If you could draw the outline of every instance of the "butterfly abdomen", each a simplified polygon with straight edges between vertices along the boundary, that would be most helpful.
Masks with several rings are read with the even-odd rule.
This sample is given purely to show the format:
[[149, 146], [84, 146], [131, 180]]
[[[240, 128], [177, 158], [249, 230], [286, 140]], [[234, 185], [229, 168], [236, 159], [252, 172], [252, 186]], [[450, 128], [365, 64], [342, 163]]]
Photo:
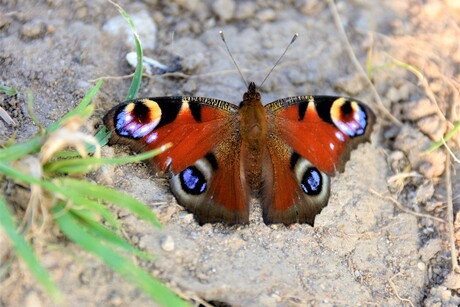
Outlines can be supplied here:
[[260, 99], [260, 94], [255, 91], [251, 92], [251, 87], [248, 92], [244, 95], [244, 99], [240, 106], [240, 113], [239, 111], [240, 121], [241, 153], [243, 172], [246, 178], [247, 183], [256, 195], [262, 186], [262, 172], [264, 156], [266, 156], [266, 145], [268, 132], [266, 111], [265, 110]]

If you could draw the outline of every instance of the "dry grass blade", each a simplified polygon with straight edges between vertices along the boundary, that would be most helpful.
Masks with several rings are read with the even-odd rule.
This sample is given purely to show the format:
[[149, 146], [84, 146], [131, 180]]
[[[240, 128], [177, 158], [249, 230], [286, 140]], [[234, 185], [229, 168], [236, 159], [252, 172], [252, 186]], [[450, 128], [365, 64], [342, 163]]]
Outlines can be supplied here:
[[1, 107], [0, 108], [0, 116], [8, 125], [13, 126], [17, 126], [17, 124], [5, 110]]
[[406, 298], [402, 298], [399, 294], [393, 281], [393, 279], [400, 275], [401, 275], [401, 273], [397, 273], [392, 277], [388, 279], [388, 282], [393, 291], [397, 297], [400, 301], [405, 302], [409, 304], [413, 307], [415, 307], [415, 306], [411, 300]]
[[432, 219], [442, 223], [447, 223], [446, 221], [438, 217], [437, 217], [430, 215], [412, 211], [406, 208], [397, 201], [397, 200], [390, 196], [385, 196], [370, 188], [369, 191], [375, 195], [383, 199], [386, 199], [390, 201], [394, 204], [401, 210], [406, 213], [419, 217]]
[[451, 253], [452, 271], [455, 272], [460, 273], [458, 262], [457, 260], [458, 254], [455, 243], [454, 222], [453, 202], [452, 197], [452, 182], [450, 170], [451, 165], [450, 160], [450, 155], [446, 155], [445, 179], [446, 183], [447, 212], [449, 239]]
[[40, 158], [41, 163], [43, 164], [50, 160], [56, 153], [68, 147], [74, 147], [82, 157], [88, 157], [88, 145], [94, 146], [94, 157], [100, 157], [101, 153], [101, 149], [99, 143], [94, 136], [78, 131], [85, 123], [83, 119], [77, 116], [69, 118], [63, 122], [62, 126], [59, 129], [52, 133], [42, 147]]

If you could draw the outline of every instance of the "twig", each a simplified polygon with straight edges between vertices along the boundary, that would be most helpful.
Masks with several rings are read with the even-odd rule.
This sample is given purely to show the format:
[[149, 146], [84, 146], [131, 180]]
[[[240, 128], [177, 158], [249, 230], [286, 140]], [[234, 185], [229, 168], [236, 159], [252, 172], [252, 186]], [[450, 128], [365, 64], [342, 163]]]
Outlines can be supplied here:
[[352, 62], [361, 75], [363, 76], [373, 95], [375, 100], [377, 101], [377, 106], [392, 122], [400, 127], [402, 126], [402, 123], [387, 110], [382, 101], [377, 91], [364, 70], [357, 58], [354, 52], [346, 34], [339, 14], [335, 5], [334, 0], [327, 0], [328, 5], [333, 17], [335, 25], [338, 29], [340, 34], [345, 42], [346, 49]]
[[17, 124], [5, 110], [1, 107], [0, 108], [0, 118], [2, 118], [8, 125], [13, 126], [17, 126]]
[[452, 189], [452, 184], [450, 172], [450, 155], [446, 155], [445, 179], [446, 183], [447, 212], [449, 239], [451, 253], [452, 271], [459, 273], [459, 267], [457, 257], [458, 259], [458, 255], [455, 244], [454, 221], [453, 212]]
[[432, 219], [442, 223], [447, 223], [446, 221], [438, 217], [427, 214], [416, 212], [413, 211], [406, 208], [400, 204], [397, 200], [390, 196], [385, 196], [370, 188], [369, 191], [375, 195], [383, 199], [386, 199], [390, 201], [394, 204], [401, 210], [406, 213], [414, 215], [420, 217]]
[[454, 160], [456, 163], [460, 163], [460, 159], [458, 159], [447, 144], [445, 139], [446, 138], [442, 137], [442, 141], [445, 148]]
[[401, 275], [401, 273], [397, 273], [392, 277], [388, 279], [388, 284], [389, 282], [390, 286], [397, 297], [400, 301], [409, 303], [412, 307], [416, 307], [415, 306], [410, 299], [404, 298], [402, 298], [399, 294], [393, 281], [394, 278], [400, 275]]
[[422, 85], [425, 91], [426, 96], [427, 96], [431, 103], [435, 105], [438, 116], [452, 127], [453, 125], [445, 116], [442, 111], [440, 107], [436, 98], [436, 96], [432, 90], [427, 80], [423, 74], [418, 70], [411, 65], [405, 65], [405, 63], [391, 56], [390, 56], [395, 63], [399, 65], [404, 65], [405, 68], [414, 74]]

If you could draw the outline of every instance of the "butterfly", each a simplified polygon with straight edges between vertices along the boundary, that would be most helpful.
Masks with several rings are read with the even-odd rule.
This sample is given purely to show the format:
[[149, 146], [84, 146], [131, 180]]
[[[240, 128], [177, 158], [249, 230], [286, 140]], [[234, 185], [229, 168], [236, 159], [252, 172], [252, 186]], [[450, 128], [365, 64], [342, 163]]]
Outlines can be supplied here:
[[167, 143], [173, 143], [172, 147], [155, 157], [150, 162], [156, 172], [171, 172], [170, 187], [179, 204], [194, 214], [199, 224], [220, 222], [227, 224], [244, 224], [249, 222], [249, 204], [252, 196], [258, 197], [261, 201], [264, 222], [289, 224], [298, 222], [313, 225], [316, 216], [327, 204], [330, 193], [330, 176], [343, 169], [352, 149], [369, 138], [376, 117], [371, 109], [364, 104], [350, 98], [327, 96], [298, 96], [279, 99], [264, 106], [255, 84], [251, 82], [239, 105], [212, 98], [181, 96], [143, 98], [121, 103], [110, 110], [103, 119], [105, 125], [112, 133], [109, 144], [125, 144], [135, 151], [145, 151], [157, 148]]

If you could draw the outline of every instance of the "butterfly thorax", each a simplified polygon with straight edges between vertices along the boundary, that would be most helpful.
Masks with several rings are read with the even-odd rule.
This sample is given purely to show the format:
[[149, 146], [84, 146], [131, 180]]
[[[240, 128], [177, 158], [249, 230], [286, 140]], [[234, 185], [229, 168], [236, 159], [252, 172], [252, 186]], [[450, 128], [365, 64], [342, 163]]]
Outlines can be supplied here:
[[253, 190], [259, 190], [261, 182], [262, 163], [264, 155], [264, 151], [266, 146], [267, 130], [267, 123], [266, 112], [261, 101], [261, 95], [257, 92], [255, 84], [251, 82], [246, 93], [243, 96], [243, 100], [239, 106], [240, 125], [241, 147], [244, 171], [247, 181]]

